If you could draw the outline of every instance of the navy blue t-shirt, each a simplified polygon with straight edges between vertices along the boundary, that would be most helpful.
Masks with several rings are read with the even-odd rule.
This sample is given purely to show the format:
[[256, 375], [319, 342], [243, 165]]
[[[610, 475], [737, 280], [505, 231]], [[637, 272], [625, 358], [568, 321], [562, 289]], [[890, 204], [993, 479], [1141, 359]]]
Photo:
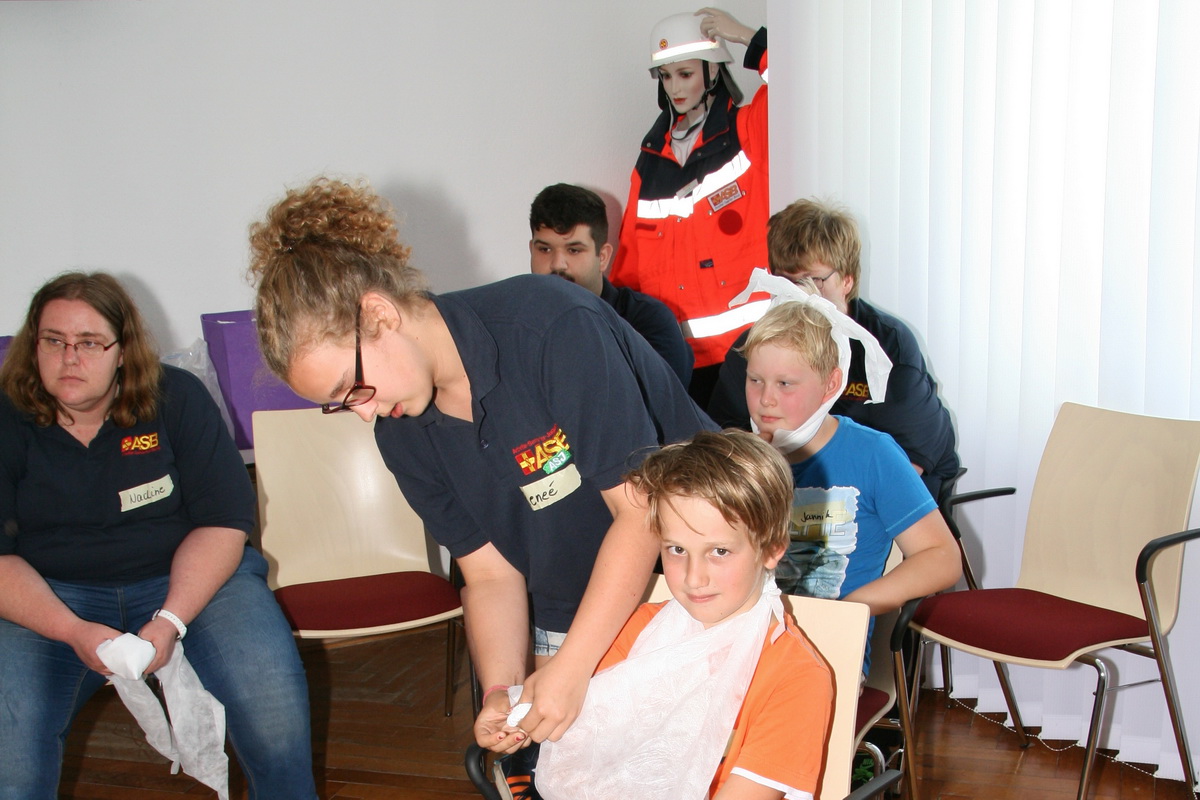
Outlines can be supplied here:
[[188, 533], [200, 526], [228, 527], [251, 533], [255, 522], [255, 497], [245, 466], [211, 396], [195, 375], [164, 365], [157, 419], [120, 429], [109, 418], [86, 447], [56, 423], [42, 428], [13, 406], [7, 395], [0, 395], [0, 554], [19, 554], [43, 577], [81, 583], [122, 584], [168, 574], [175, 550]]
[[374, 432], [384, 460], [433, 538], [459, 558], [490, 542], [526, 577], [536, 625], [551, 631], [567, 631], [583, 595], [597, 552], [612, 519], [600, 491], [617, 486], [649, 449], [716, 427], [692, 401], [664, 360], [600, 298], [582, 288], [552, 276], [522, 275], [489, 285], [433, 297], [457, 345], [471, 385], [473, 422], [444, 416], [432, 403], [419, 417], [379, 418]]

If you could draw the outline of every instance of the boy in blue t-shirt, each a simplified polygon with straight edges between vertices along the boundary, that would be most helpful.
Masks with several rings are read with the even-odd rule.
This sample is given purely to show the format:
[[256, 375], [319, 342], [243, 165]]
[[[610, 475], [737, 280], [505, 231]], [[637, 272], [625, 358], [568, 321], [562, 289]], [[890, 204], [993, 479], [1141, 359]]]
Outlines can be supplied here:
[[[791, 299], [774, 305], [752, 328], [743, 349], [747, 361], [746, 398], [755, 431], [782, 451], [792, 466], [795, 484], [790, 545], [775, 574], [782, 592], [863, 602], [877, 615], [897, 608], [909, 599], [931, 594], [954, 585], [961, 573], [960, 555], [952, 536], [930, 496], [902, 450], [889, 435], [863, 427], [847, 418], [829, 415], [828, 409], [844, 389], [845, 373], [839, 362], [847, 336], [860, 336], [846, 329], [846, 318], [828, 302], [795, 289]], [[893, 540], [904, 555], [903, 562], [884, 576], [883, 571]]]

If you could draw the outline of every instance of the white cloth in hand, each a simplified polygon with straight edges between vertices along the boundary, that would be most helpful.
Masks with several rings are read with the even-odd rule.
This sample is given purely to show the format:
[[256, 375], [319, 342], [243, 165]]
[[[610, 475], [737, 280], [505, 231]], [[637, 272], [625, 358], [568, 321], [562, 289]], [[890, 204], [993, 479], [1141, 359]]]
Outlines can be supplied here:
[[146, 734], [148, 743], [172, 762], [172, 774], [182, 770], [218, 793], [219, 800], [228, 800], [228, 760], [224, 750], [225, 724], [225, 708], [204, 688], [194, 670], [186, 660], [182, 642], [177, 642], [169, 661], [155, 673], [161, 684], [170, 719], [166, 716], [162, 705], [140, 675], [156, 654], [153, 645], [130, 632], [112, 640], [107, 640], [97, 647], [97, 656], [114, 673], [110, 678], [123, 702]]
[[97, 647], [96, 654], [105, 665], [116, 675], [129, 680], [140, 680], [145, 669], [153, 659], [156, 653], [154, 646], [148, 641], [139, 637], [132, 633], [125, 633], [114, 639], [106, 640]]

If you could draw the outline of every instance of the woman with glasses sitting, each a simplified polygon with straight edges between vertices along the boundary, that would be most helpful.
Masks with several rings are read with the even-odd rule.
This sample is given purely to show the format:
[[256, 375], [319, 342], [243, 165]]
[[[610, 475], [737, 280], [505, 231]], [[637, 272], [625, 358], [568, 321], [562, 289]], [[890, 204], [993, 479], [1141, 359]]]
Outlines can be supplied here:
[[108, 274], [67, 273], [48, 282], [35, 295], [0, 371], [0, 668], [0, 799], [52, 800], [57, 794], [64, 742], [75, 714], [111, 673], [96, 649], [128, 631], [154, 647], [145, 675], [159, 671], [181, 647], [204, 687], [224, 705], [228, 734], [246, 777], [250, 798], [315, 798], [306, 680], [291, 631], [266, 584], [266, 562], [246, 541], [254, 523], [255, 499], [246, 470], [211, 396], [194, 375], [159, 363], [139, 313], [123, 287]]
[[[320, 178], [284, 196], [251, 231], [252, 273], [257, 280], [257, 326], [265, 362], [301, 396], [373, 422], [380, 453], [429, 533], [455, 557], [466, 582], [463, 599], [473, 664], [485, 692], [484, 710], [474, 728], [480, 745], [506, 751], [562, 734], [577, 714], [594, 667], [640, 599], [656, 558], [656, 542], [622, 480], [646, 449], [688, 437], [713, 423], [693, 404], [667, 363], [602, 300], [585, 289], [549, 275], [522, 275], [481, 287], [438, 295], [430, 293], [397, 235], [390, 207], [368, 188]], [[519, 730], [503, 725], [510, 708], [506, 688], [519, 683], [532, 707]], [[527, 676], [532, 634], [535, 673]]]

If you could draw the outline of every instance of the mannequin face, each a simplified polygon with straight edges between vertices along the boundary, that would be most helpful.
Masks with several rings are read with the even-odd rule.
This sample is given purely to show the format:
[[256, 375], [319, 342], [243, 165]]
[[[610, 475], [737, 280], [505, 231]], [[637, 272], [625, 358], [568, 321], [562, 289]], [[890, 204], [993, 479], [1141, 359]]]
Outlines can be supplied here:
[[766, 570], [774, 568], [782, 554], [782, 549], [764, 559], [750, 542], [744, 524], [731, 525], [711, 503], [703, 498], [673, 496], [660, 506], [662, 526], [662, 559], [664, 575], [672, 594], [691, 616], [707, 628], [749, 610], [759, 599]]
[[658, 71], [660, 81], [677, 114], [685, 114], [697, 107], [703, 98], [705, 90], [703, 68], [715, 66], [699, 59], [691, 59], [661, 66]]

